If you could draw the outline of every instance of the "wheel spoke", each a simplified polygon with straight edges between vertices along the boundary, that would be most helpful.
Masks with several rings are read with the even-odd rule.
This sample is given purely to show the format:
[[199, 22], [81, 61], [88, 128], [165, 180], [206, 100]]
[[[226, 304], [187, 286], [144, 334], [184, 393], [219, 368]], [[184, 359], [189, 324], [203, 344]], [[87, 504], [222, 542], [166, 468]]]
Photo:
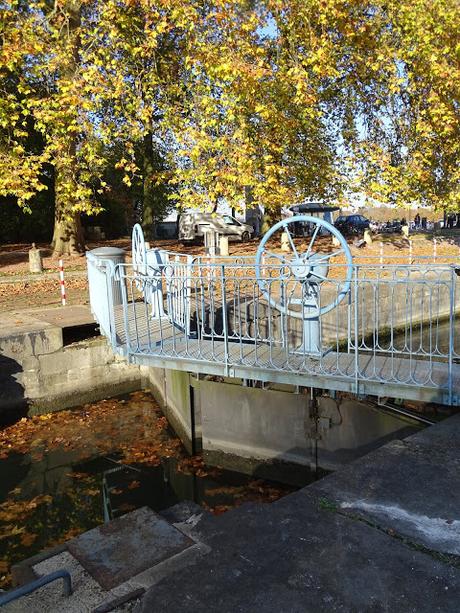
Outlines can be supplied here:
[[[265, 253], [264, 251], [264, 256], [268, 258], [271, 257], [275, 258], [279, 260], [284, 264], [286, 263], [285, 261], [285, 257], [283, 254], [279, 254], [272, 252], [268, 252], [267, 250]], [[267, 265], [267, 263], [263, 264], [266, 265]], [[261, 266], [263, 265], [261, 264], [260, 264]]]
[[310, 253], [315, 240], [317, 235], [320, 228], [320, 227], [321, 226], [317, 225], [314, 231], [311, 239], [309, 245], [305, 254], [306, 257], [308, 257]]
[[324, 281], [328, 281], [328, 278], [325, 276], [313, 270], [311, 274], [316, 277]]
[[292, 237], [286, 224], [284, 227], [284, 231], [287, 235], [292, 249], [297, 259], [299, 259], [299, 255], [296, 248]]
[[343, 248], [342, 248], [338, 250], [337, 251], [326, 254], [317, 258], [315, 258], [315, 263], [324, 261], [325, 260], [332, 259], [332, 258], [345, 253]]

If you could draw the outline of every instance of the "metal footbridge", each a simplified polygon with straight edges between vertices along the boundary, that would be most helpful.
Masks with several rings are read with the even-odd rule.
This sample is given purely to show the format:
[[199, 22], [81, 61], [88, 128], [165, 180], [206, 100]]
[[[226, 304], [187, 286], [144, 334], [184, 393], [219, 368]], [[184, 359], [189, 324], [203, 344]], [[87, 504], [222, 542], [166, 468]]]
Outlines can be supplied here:
[[[460, 298], [457, 290], [458, 280], [456, 264], [418, 260], [407, 264], [368, 262], [352, 256], [346, 241], [334, 226], [318, 218], [299, 216], [279, 222], [262, 238], [256, 254], [241, 257], [193, 256], [147, 248], [139, 224], [133, 230], [133, 255], [131, 263], [105, 255], [103, 249], [87, 253], [90, 301], [93, 314], [115, 351], [133, 363], [205, 374], [349, 392], [361, 396], [391, 397], [460, 406], [460, 346], [456, 329]], [[294, 230], [299, 224], [310, 229], [308, 237], [296, 239]]]

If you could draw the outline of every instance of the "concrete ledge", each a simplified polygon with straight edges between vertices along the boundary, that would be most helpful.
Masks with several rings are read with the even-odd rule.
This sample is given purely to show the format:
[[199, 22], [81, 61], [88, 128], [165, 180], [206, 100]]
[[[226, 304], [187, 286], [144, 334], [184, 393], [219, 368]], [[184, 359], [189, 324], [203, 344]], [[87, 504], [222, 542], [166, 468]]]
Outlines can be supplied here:
[[[451, 553], [460, 541], [457, 536], [460, 502], [459, 463], [460, 415], [402, 441], [395, 441], [352, 463], [346, 468], [270, 505], [245, 505], [222, 516], [206, 519], [200, 527], [201, 536], [211, 550], [207, 557], [178, 573], [168, 577], [147, 592], [135, 613], [144, 613], [160, 610], [172, 613], [183, 611], [185, 601], [189, 613], [216, 610], [225, 613], [240, 611], [256, 611], [262, 613], [285, 611], [291, 613], [344, 611], [349, 612], [388, 611], [392, 613], [430, 613], [434, 611], [457, 613], [460, 599], [460, 557]], [[411, 524], [401, 515], [378, 514], [369, 506], [393, 505], [409, 514], [423, 516], [422, 525]], [[429, 518], [445, 521], [441, 538], [427, 540], [427, 522]]]
[[275, 459], [271, 458], [262, 460], [251, 457], [243, 457], [240, 455], [207, 449], [203, 451], [203, 456], [205, 463], [211, 466], [218, 466], [225, 469], [252, 476], [256, 478], [277, 481], [299, 487], [304, 486], [307, 482], [316, 480], [315, 471], [311, 469], [310, 460], [308, 463], [302, 462], [302, 458], [295, 457], [295, 461], [290, 461], [277, 458]]
[[361, 519], [428, 549], [447, 555], [455, 556], [460, 566], [460, 455], [458, 443], [460, 439], [460, 414], [402, 441], [394, 441], [354, 462], [339, 472], [313, 485], [310, 490], [328, 499], [344, 515]]
[[0, 318], [0, 412], [29, 410], [30, 414], [59, 410], [123, 393], [134, 391], [142, 387], [142, 378], [139, 365], [128, 365], [123, 358], [114, 354], [106, 339], [100, 336], [72, 343], [64, 346], [63, 331], [70, 332], [70, 339], [75, 329], [77, 338], [82, 329], [85, 334], [94, 332], [90, 323], [94, 321], [87, 307], [70, 307], [65, 309], [50, 309], [36, 313], [32, 311], [3, 314]]

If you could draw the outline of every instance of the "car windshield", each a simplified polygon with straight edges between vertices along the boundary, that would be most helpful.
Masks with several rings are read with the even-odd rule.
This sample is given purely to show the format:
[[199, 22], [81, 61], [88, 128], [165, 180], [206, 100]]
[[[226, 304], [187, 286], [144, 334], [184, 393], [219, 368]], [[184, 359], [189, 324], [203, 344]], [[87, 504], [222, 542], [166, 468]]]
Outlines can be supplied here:
[[223, 219], [226, 224], [231, 225], [239, 225], [239, 223], [232, 217], [228, 215], [223, 215]]

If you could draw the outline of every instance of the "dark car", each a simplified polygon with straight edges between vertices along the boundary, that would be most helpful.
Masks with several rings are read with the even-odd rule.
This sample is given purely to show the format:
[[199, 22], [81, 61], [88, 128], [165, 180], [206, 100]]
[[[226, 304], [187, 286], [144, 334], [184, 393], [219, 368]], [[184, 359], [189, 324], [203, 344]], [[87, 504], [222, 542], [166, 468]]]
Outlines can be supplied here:
[[334, 226], [343, 234], [346, 235], [355, 234], [359, 234], [363, 233], [367, 229], [372, 229], [372, 222], [368, 219], [361, 215], [355, 214], [356, 215], [340, 216], [335, 220]]
[[397, 220], [392, 220], [394, 221], [388, 221], [379, 225], [379, 232], [383, 234], [391, 234], [396, 233], [400, 234], [402, 230], [402, 226], [401, 221]]

